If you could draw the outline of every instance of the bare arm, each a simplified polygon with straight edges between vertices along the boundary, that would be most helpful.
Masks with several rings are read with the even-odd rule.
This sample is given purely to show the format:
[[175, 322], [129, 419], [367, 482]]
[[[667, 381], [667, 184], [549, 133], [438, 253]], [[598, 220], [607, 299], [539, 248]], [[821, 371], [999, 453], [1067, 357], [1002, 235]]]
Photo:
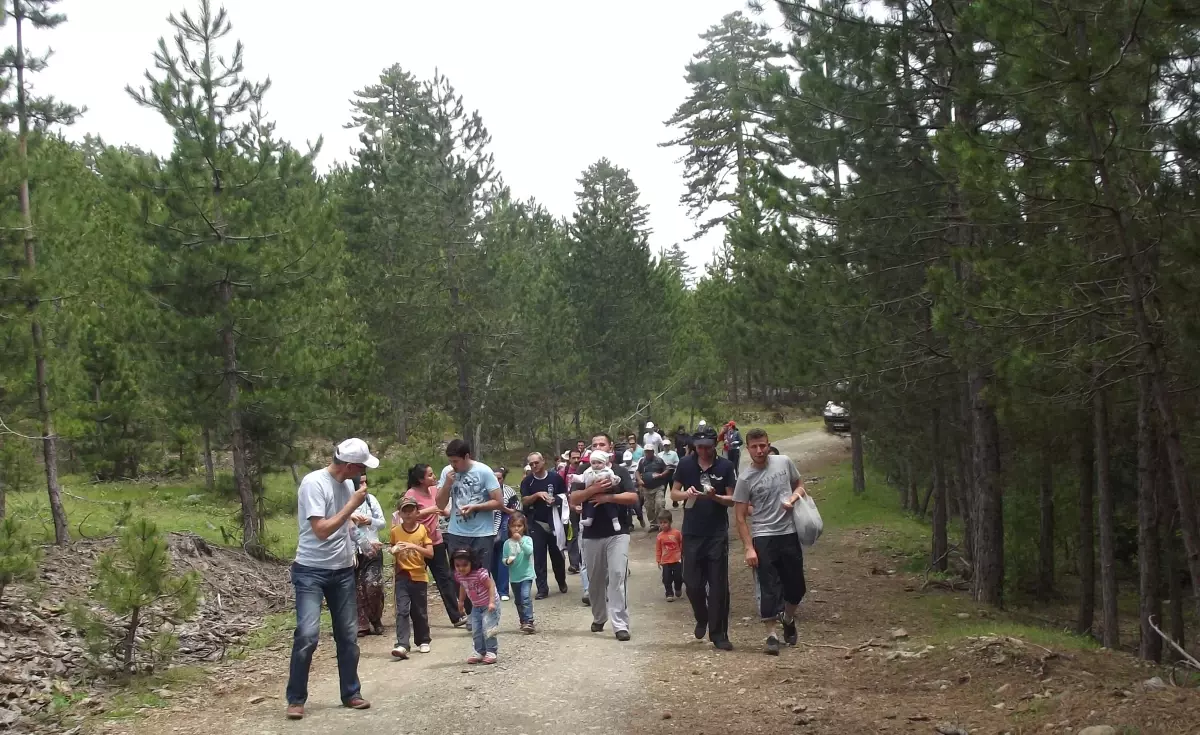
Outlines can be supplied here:
[[434, 556], [434, 549], [431, 541], [428, 541], [418, 548], [423, 557], [427, 559], [432, 559]]
[[444, 482], [438, 489], [435, 499], [436, 505], [440, 508], [447, 508], [450, 501], [450, 491], [455, 479], [456, 474], [452, 471], [447, 474]]
[[591, 500], [597, 495], [605, 492], [612, 487], [612, 481], [606, 476], [579, 490], [573, 491], [570, 495], [570, 501], [573, 506], [581, 505], [585, 502]]
[[735, 519], [739, 537], [743, 544], [745, 551], [745, 556], [747, 564], [752, 567], [756, 567], [758, 562], [757, 555], [754, 549], [747, 518], [749, 510], [749, 503], [737, 502], [735, 505]]
[[313, 516], [309, 518], [312, 529], [317, 538], [323, 541], [327, 539], [347, 523], [350, 517], [363, 502], [366, 496], [366, 488], [363, 486], [354, 492], [346, 505], [333, 517], [325, 518]]
[[488, 578], [489, 594], [489, 599], [488, 610], [493, 613], [497, 607], [495, 602], [498, 597], [495, 583], [489, 574]]

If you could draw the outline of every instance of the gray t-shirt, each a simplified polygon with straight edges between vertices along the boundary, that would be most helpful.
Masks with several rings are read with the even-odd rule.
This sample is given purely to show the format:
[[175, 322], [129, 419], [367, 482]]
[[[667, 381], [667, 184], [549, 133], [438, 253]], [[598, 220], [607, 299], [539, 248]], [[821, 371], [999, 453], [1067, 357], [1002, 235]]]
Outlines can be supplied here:
[[334, 516], [349, 502], [353, 492], [352, 481], [338, 482], [326, 468], [305, 475], [298, 489], [298, 517], [299, 535], [295, 560], [299, 564], [320, 569], [337, 570], [355, 566], [355, 550], [349, 521], [324, 540], [319, 539], [312, 528], [310, 518], [329, 518]]
[[795, 528], [791, 512], [786, 510], [782, 504], [791, 494], [795, 483], [800, 480], [800, 475], [795, 465], [789, 457], [782, 455], [768, 455], [766, 468], [759, 469], [751, 464], [738, 478], [733, 497], [735, 502], [749, 503], [752, 507], [749, 522], [752, 537], [779, 536], [795, 533]]

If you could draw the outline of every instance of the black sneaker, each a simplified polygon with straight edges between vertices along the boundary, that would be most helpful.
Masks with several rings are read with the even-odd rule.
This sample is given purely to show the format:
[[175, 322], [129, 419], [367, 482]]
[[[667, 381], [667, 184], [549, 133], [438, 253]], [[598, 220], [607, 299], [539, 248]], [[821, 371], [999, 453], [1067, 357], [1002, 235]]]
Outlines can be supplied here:
[[549, 594], [548, 591], [538, 591], [533, 599], [538, 600], [542, 600], [547, 599]]
[[591, 604], [590, 597], [586, 595], [582, 597], [581, 601], [583, 606], [590, 606]]
[[698, 641], [704, 638], [707, 632], [708, 623], [706, 622], [697, 622], [694, 629], [694, 636]]
[[619, 630], [615, 632], [616, 640], [623, 642], [628, 642], [631, 638], [630, 633], [626, 630]]
[[732, 644], [727, 638], [718, 638], [712, 642], [715, 649], [726, 651], [731, 651], [735, 649]]
[[569, 566], [567, 570], [569, 574], [576, 575], [574, 574], [579, 574], [580, 570], [576, 567], [572, 566]]
[[591, 632], [596, 633], [604, 631], [605, 623], [596, 623], [594, 621], [591, 625]]
[[780, 654], [781, 647], [778, 638], [774, 635], [772, 635], [767, 638], [764, 651], [766, 655], [777, 656]]
[[784, 642], [790, 646], [796, 646], [798, 642], [798, 637], [796, 623], [794, 617], [790, 622], [785, 620], [782, 623], [784, 638]]
[[565, 594], [568, 592], [568, 587], [566, 583], [564, 582], [559, 585], [559, 589], [560, 593]]

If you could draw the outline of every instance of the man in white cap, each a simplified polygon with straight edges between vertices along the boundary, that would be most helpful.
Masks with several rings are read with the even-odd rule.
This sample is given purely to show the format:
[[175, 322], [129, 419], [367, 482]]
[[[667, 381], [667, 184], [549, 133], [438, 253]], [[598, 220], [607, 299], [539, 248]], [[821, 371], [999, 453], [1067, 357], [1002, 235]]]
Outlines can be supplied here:
[[656, 452], [661, 450], [662, 436], [657, 430], [653, 421], [647, 421], [645, 429], [646, 429], [641, 442], [643, 446], [652, 444]]
[[295, 591], [297, 618], [286, 694], [288, 719], [298, 720], [304, 717], [311, 661], [319, 640], [321, 604], [325, 601], [330, 612], [336, 649], [342, 705], [354, 709], [367, 709], [371, 706], [362, 696], [358, 677], [357, 612], [355, 585], [355, 546], [351, 529], [352, 518], [368, 494], [365, 480], [355, 490], [352, 480], [379, 466], [379, 460], [370, 453], [367, 442], [352, 437], [340, 443], [334, 450], [332, 462], [326, 467], [305, 476], [298, 489], [298, 514], [299, 536], [291, 576]]

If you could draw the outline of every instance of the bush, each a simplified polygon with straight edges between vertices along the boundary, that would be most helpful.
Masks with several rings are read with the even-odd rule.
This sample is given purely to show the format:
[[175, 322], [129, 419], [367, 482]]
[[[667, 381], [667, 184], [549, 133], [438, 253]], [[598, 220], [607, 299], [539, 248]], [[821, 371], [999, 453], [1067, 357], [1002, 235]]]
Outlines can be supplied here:
[[[180, 575], [172, 574], [170, 551], [165, 538], [159, 534], [154, 523], [144, 518], [134, 522], [122, 533], [117, 546], [101, 555], [94, 570], [97, 581], [92, 590], [92, 598], [103, 610], [80, 605], [73, 606], [71, 613], [74, 624], [87, 640], [94, 658], [99, 660], [107, 650], [119, 651], [122, 670], [132, 672], [135, 668], [139, 631], [143, 628], [159, 631], [148, 642], [149, 651], [155, 660], [166, 660], [174, 650], [176, 639], [170, 626], [162, 626], [162, 622], [179, 623], [194, 615], [200, 599], [200, 577], [195, 571]], [[110, 627], [109, 618], [119, 621]]]
[[13, 518], [9, 517], [0, 522], [0, 599], [2, 599], [5, 588], [12, 582], [33, 580], [36, 576], [37, 566], [40, 556], [40, 548], [29, 536], [21, 525]]
[[38, 464], [31, 443], [24, 439], [10, 436], [0, 441], [0, 484], [9, 492], [21, 492], [33, 488], [38, 476]]

